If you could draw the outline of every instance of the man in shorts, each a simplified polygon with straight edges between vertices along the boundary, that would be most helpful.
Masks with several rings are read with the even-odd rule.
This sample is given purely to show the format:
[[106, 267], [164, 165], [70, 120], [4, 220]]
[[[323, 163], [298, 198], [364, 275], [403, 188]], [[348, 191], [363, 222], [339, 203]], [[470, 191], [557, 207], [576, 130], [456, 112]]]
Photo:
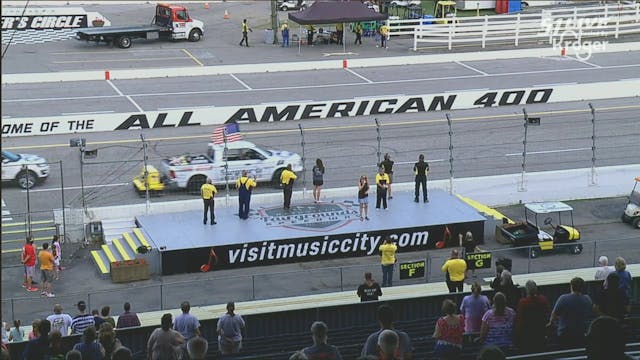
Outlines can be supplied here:
[[41, 251], [39, 252], [38, 257], [40, 264], [42, 286], [42, 290], [41, 295], [51, 298], [55, 296], [52, 291], [52, 282], [54, 278], [54, 257], [52, 253], [48, 250], [49, 244], [45, 242]]
[[26, 289], [26, 290], [31, 292], [38, 291], [39, 288], [33, 287], [33, 278], [35, 271], [36, 260], [36, 256], [35, 249], [33, 245], [33, 239], [31, 236], [27, 236], [25, 245], [23, 247], [21, 260], [24, 266], [25, 279], [23, 285]]

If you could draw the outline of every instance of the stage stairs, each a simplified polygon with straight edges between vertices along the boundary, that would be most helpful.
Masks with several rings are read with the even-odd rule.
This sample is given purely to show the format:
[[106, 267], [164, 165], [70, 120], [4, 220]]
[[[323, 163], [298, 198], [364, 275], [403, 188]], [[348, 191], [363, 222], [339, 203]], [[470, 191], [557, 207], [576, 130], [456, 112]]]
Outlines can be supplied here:
[[148, 240], [148, 235], [140, 228], [136, 227], [136, 220], [114, 220], [116, 221], [103, 222], [103, 227], [105, 235], [105, 243], [101, 245], [100, 249], [91, 251], [91, 257], [100, 275], [105, 278], [110, 276], [110, 264], [111, 262], [135, 259], [138, 253], [138, 248], [144, 246], [151, 251], [151, 246]]

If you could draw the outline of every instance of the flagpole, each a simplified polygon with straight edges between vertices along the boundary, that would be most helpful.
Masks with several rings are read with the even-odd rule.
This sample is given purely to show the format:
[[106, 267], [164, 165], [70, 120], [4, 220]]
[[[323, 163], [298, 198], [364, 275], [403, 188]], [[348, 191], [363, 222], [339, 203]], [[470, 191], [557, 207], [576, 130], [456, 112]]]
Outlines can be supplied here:
[[229, 192], [228, 171], [228, 149], [227, 142], [228, 144], [227, 135], [227, 130], [226, 125], [223, 131], [224, 150], [225, 162], [225, 175], [226, 197], [226, 205], [228, 208], [229, 204], [230, 195]]

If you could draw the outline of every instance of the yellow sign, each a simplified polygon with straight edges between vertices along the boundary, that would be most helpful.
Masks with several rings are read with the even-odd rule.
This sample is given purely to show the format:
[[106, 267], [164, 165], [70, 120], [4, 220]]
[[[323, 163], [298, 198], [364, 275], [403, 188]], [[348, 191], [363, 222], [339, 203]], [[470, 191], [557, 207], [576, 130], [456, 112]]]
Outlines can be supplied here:
[[467, 267], [470, 269], [474, 269], [491, 268], [491, 264], [492, 254], [489, 252], [484, 252], [480, 253], [469, 253], [465, 255], [465, 259], [467, 263]]
[[420, 261], [411, 262], [405, 263], [400, 263], [400, 280], [418, 278], [425, 276], [425, 271], [426, 263], [425, 259]]

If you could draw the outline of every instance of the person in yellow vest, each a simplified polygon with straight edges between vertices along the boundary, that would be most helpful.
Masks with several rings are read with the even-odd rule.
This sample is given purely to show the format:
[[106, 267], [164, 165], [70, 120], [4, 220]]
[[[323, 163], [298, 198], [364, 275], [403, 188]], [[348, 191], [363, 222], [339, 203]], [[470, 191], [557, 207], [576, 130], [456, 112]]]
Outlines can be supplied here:
[[283, 187], [284, 203], [284, 209], [290, 209], [290, 205], [294, 181], [297, 179], [297, 175], [292, 171], [292, 165], [288, 164], [286, 169], [281, 173], [280, 181]]
[[306, 26], [307, 30], [307, 45], [312, 46], [313, 46], [313, 34], [315, 30], [314, 26], [310, 24]]
[[280, 31], [281, 29], [282, 43], [282, 47], [289, 47], [289, 29], [288, 24], [289, 23], [285, 22], [281, 25]]
[[343, 23], [340, 23], [336, 24], [336, 31], [337, 43], [338, 45], [342, 45], [343, 43], [344, 29], [344, 25]]
[[242, 46], [244, 41], [247, 47], [249, 47], [248, 42], [248, 32], [252, 32], [252, 29], [248, 26], [247, 21], [247, 19], [243, 19], [243, 24], [242, 22], [241, 28], [243, 36], [241, 41], [239, 45]]
[[459, 251], [455, 249], [451, 251], [451, 258], [445, 262], [442, 267], [442, 271], [446, 273], [446, 283], [450, 293], [463, 292], [463, 287], [467, 265], [465, 260], [459, 258]]
[[389, 27], [385, 24], [387, 23], [383, 23], [379, 30], [381, 38], [381, 46], [382, 48], [386, 48], [387, 43], [387, 39], [389, 32]]
[[389, 175], [385, 173], [384, 169], [385, 168], [381, 166], [378, 173], [375, 178], [376, 184], [376, 209], [380, 209], [381, 202], [382, 203], [383, 209], [387, 209], [387, 192], [390, 182]]
[[201, 196], [203, 200], [204, 206], [204, 215], [203, 222], [206, 226], [207, 222], [207, 212], [210, 216], [210, 224], [212, 225], [217, 224], [215, 220], [214, 207], [214, 197], [217, 192], [216, 187], [212, 183], [212, 181], [209, 177], [204, 185], [201, 186]]
[[354, 30], [356, 37], [354, 44], [362, 45], [362, 41], [361, 39], [363, 32], [363, 28], [361, 23], [359, 22], [358, 22], [355, 27], [355, 30]]
[[397, 250], [397, 245], [393, 242], [392, 242], [390, 237], [386, 237], [383, 242], [383, 244], [379, 246], [379, 250], [381, 255], [381, 264], [383, 276], [382, 285], [384, 287], [388, 286], [392, 286], [393, 273], [394, 265], [397, 259], [396, 260], [395, 254]]
[[241, 177], [237, 179], [236, 184], [236, 188], [238, 189], [239, 201], [239, 209], [238, 214], [240, 218], [245, 220], [248, 219], [252, 189], [256, 187], [257, 185], [255, 181], [255, 174], [253, 179], [249, 178], [247, 170], [243, 170]]

